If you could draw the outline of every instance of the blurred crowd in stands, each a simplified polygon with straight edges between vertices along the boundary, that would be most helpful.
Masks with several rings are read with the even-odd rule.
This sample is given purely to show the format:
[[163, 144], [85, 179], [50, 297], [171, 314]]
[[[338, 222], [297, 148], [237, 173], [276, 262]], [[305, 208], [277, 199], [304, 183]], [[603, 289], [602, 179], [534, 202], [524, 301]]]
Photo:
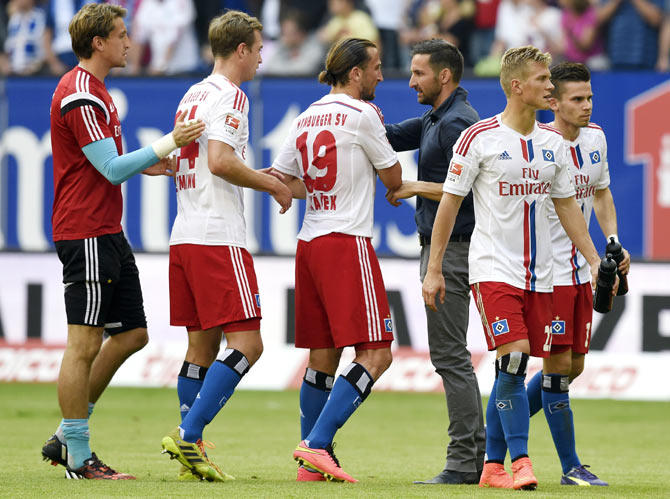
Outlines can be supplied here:
[[[420, 40], [436, 37], [443, 38], [457, 45], [466, 58], [466, 66], [478, 76], [498, 75], [501, 54], [509, 47], [531, 44], [551, 53], [555, 61], [566, 60], [586, 63], [592, 70], [647, 70], [670, 71], [670, 0], [111, 0], [129, 10], [126, 21], [133, 44], [128, 57], [128, 66], [119, 74], [134, 75], [177, 75], [209, 71], [212, 59], [207, 40], [208, 22], [225, 9], [243, 10], [259, 18], [264, 26], [263, 61], [259, 73], [274, 76], [312, 76], [321, 69], [325, 53], [330, 44], [343, 37], [355, 36], [374, 40], [382, 49], [385, 74], [407, 74], [411, 46]], [[0, 0], [0, 75], [60, 75], [77, 63], [70, 44], [68, 25], [74, 13], [89, 0]]]

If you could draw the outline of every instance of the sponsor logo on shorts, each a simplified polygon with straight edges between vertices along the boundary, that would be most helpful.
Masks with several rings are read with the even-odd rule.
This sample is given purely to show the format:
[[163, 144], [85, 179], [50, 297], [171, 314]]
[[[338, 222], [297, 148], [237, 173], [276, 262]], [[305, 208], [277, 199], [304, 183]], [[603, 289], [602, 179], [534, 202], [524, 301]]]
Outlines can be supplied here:
[[491, 326], [494, 336], [496, 336], [507, 333], [509, 332], [509, 328], [508, 324], [507, 319], [503, 319], [495, 321], [491, 325]]
[[393, 332], [392, 319], [390, 318], [385, 318], [384, 320], [385, 330], [387, 333], [391, 333]]
[[563, 320], [552, 320], [551, 330], [553, 335], [564, 335], [566, 331], [565, 326], [565, 321]]
[[259, 294], [255, 294], [254, 296], [257, 308], [261, 308], [260, 297], [260, 295]]

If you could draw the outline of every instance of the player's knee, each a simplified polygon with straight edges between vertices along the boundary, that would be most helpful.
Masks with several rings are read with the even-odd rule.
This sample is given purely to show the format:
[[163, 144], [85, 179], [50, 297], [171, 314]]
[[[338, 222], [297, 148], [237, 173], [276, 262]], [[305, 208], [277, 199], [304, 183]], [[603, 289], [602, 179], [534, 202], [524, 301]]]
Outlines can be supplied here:
[[146, 328], [138, 328], [128, 332], [124, 342], [126, 348], [131, 354], [136, 352], [142, 349], [147, 345], [149, 340], [148, 333]]
[[584, 369], [584, 365], [582, 364], [576, 364], [578, 365], [573, 364], [570, 371], [569, 376], [570, 382], [571, 382], [575, 379], [580, 375], [581, 375]]
[[496, 373], [501, 372], [520, 377], [525, 378], [527, 370], [527, 366], [530, 355], [522, 352], [514, 351], [506, 354], [496, 359]]

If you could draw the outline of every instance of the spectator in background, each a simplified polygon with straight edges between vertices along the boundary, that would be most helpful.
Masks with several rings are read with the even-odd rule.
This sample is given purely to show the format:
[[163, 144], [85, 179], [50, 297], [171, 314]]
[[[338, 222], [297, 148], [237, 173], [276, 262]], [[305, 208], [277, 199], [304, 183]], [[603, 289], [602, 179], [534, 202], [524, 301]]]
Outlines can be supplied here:
[[653, 69], [658, 59], [659, 30], [662, 22], [665, 0], [604, 0], [598, 11], [599, 23], [608, 23], [607, 46], [607, 53], [609, 57], [612, 69]]
[[316, 31], [323, 23], [327, 16], [329, 10], [327, 0], [280, 0], [280, 10], [300, 10], [305, 17], [305, 25], [308, 32]]
[[559, 0], [559, 4], [562, 9], [561, 25], [563, 34], [563, 51], [566, 60], [586, 64], [591, 70], [605, 70], [610, 66], [604, 51], [604, 46], [599, 27], [596, 7], [588, 0]]
[[208, 33], [210, 21], [218, 15], [222, 8], [224, 3], [222, 0], [197, 0], [194, 3], [196, 13], [194, 25], [199, 48], [200, 57], [205, 67], [209, 67], [214, 64], [214, 60], [208, 38]]
[[398, 69], [404, 66], [405, 57], [401, 53], [401, 49], [399, 43], [399, 31], [403, 23], [402, 20], [406, 1], [402, 0], [367, 0], [367, 4], [370, 9], [373, 20], [378, 29], [381, 46], [382, 66], [386, 69]]
[[315, 75], [321, 66], [324, 54], [323, 48], [314, 35], [307, 32], [305, 26], [305, 19], [301, 12], [296, 10], [289, 10], [282, 13], [280, 24], [280, 39], [276, 51], [264, 64], [264, 74], [290, 76]]
[[658, 50], [659, 54], [656, 66], [657, 71], [668, 72], [670, 68], [670, 0], [666, 0], [665, 13], [664, 19], [661, 28], [659, 39], [659, 48]]
[[485, 57], [489, 54], [494, 38], [498, 6], [501, 0], [476, 0], [475, 6], [474, 23], [475, 29], [470, 38], [470, 58], [473, 64]]
[[8, 5], [9, 13], [9, 21], [7, 29], [7, 36], [4, 48], [6, 54], [2, 54], [2, 62], [0, 62], [0, 72], [6, 74], [11, 73], [23, 75], [34, 74], [40, 70], [44, 61], [43, 39], [46, 20], [45, 12], [40, 8], [36, 6], [34, 0], [11, 0]]
[[6, 10], [8, 1], [4, 0], [0, 0], [0, 47], [4, 47], [6, 36], [7, 21]]
[[44, 32], [44, 50], [47, 64], [50, 72], [55, 75], [61, 75], [78, 64], [78, 60], [72, 49], [71, 39], [68, 29], [70, 21], [83, 5], [91, 3], [101, 3], [97, 1], [85, 0], [49, 0], [47, 6], [47, 11], [46, 26]]
[[140, 70], [140, 63], [143, 52], [148, 45], [150, 52], [150, 59], [148, 65], [148, 74], [153, 75], [171, 75], [191, 72], [197, 69], [200, 63], [198, 45], [194, 29], [195, 9], [192, 0], [140, 0], [132, 26], [133, 40], [134, 44], [131, 54], [131, 74], [138, 74]]
[[332, 17], [323, 28], [319, 31], [319, 37], [323, 43], [330, 45], [342, 39], [352, 37], [367, 39], [377, 45], [379, 41], [379, 33], [369, 14], [355, 8], [354, 0], [328, 0], [328, 10]]

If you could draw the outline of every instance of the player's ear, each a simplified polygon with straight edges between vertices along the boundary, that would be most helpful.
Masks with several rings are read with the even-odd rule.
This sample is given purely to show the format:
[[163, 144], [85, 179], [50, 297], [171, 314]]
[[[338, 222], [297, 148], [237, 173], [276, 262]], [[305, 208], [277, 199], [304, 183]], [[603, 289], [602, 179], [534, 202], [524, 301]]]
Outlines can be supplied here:
[[558, 112], [558, 103], [555, 97], [550, 97], [549, 101], [550, 107], [553, 112]]
[[511, 79], [510, 84], [511, 93], [519, 95], [522, 93], [522, 81], [516, 78], [512, 78], [514, 79]]

